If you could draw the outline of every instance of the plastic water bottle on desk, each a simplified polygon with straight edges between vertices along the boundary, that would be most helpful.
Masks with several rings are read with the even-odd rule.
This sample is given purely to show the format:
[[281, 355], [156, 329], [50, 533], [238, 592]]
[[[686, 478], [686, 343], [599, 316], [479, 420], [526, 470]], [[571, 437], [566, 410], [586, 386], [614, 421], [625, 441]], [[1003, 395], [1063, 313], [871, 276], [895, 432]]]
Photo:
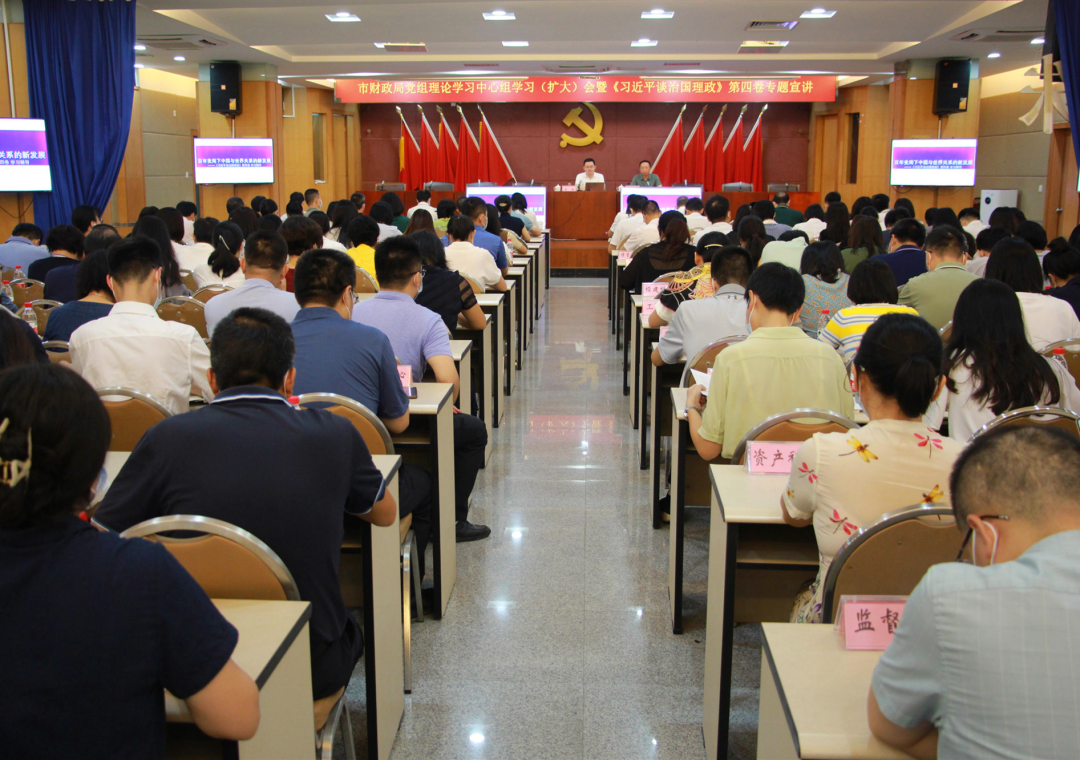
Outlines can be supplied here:
[[36, 313], [31, 305], [25, 304], [19, 312], [19, 318], [25, 322], [37, 333], [38, 329], [38, 321]]
[[10, 280], [3, 280], [2, 287], [0, 290], [7, 299], [11, 299], [13, 302], [13, 292], [10, 284]]
[[831, 318], [831, 309], [822, 309], [819, 321], [818, 322], [815, 337], [818, 337], [825, 329]]

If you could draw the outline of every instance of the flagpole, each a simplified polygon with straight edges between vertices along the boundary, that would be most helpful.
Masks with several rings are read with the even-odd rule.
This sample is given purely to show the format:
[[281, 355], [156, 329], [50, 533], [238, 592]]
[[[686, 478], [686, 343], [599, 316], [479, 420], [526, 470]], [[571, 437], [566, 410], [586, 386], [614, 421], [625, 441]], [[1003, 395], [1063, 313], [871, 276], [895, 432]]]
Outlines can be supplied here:
[[422, 120], [422, 126], [426, 126], [428, 131], [432, 136], [435, 142], [436, 149], [440, 148], [439, 147], [439, 142], [438, 138], [435, 134], [427, 120], [423, 110], [422, 105], [417, 104]]
[[420, 151], [419, 146], [405, 120], [400, 106], [395, 106], [395, 110], [398, 112], [402, 125], [403, 129], [409, 136], [413, 143], [418, 153]]
[[690, 142], [698, 128], [703, 122], [703, 117], [708, 105], [706, 104], [703, 108], [701, 113], [695, 123], [689, 135], [684, 143], [684, 152], [688, 149]]
[[439, 104], [435, 106], [440, 118], [440, 125], [446, 127], [446, 131], [450, 139], [454, 146], [455, 150], [459, 147], [456, 139], [453, 135], [453, 133], [445, 119], [445, 116]]
[[762, 117], [764, 113], [768, 108], [768, 104], [765, 104], [761, 110], [753, 128], [751, 130], [744, 143], [743, 149], [746, 150], [755, 131], [759, 128]]
[[[662, 157], [682, 119], [683, 114], [687, 108], [687, 104], [684, 104], [681, 109], [661, 149], [657, 157], [657, 161]], [[656, 165], [656, 160], [653, 163], [654, 169]]]
[[715, 124], [706, 141], [706, 148], [710, 144], [717, 131], [721, 126], [723, 117], [728, 105], [724, 104], [721, 109], [721, 111]]
[[491, 139], [494, 143], [506, 167], [515, 183], [516, 183], [516, 177], [497, 139], [494, 135], [483, 111], [479, 104], [476, 105], [480, 111], [482, 118], [482, 124], [486, 126]]
[[736, 122], [733, 126], [723, 146], [723, 150], [726, 152], [729, 144], [744, 115], [748, 108], [748, 104], [743, 106]]
[[467, 121], [464, 115], [463, 110], [460, 104], [456, 105], [456, 109], [462, 119], [467, 132], [477, 148], [479, 147], [478, 142]]

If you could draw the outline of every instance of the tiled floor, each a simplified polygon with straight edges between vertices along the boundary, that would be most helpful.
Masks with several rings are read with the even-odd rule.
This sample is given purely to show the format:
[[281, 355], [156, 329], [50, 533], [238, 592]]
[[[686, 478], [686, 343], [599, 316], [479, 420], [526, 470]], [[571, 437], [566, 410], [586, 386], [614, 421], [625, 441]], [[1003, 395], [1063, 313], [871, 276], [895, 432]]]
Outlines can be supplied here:
[[[666, 585], [668, 555], [667, 529], [652, 530], [648, 502], [648, 473], [638, 469], [638, 455], [613, 337], [609, 333], [603, 280], [555, 279], [502, 427], [494, 432], [494, 451], [476, 486], [470, 520], [492, 527], [490, 540], [458, 545], [458, 579], [445, 619], [413, 626], [413, 693], [407, 696], [404, 718], [391, 756], [393, 760], [472, 758], [627, 760], [646, 757], [691, 760], [704, 757], [701, 727], [708, 519], [704, 510], [691, 516], [687, 549], [687, 626], [683, 636], [671, 634]], [[759, 656], [756, 626], [737, 631], [731, 758], [755, 756]], [[354, 725], [362, 735], [363, 679], [354, 677], [349, 696]]]

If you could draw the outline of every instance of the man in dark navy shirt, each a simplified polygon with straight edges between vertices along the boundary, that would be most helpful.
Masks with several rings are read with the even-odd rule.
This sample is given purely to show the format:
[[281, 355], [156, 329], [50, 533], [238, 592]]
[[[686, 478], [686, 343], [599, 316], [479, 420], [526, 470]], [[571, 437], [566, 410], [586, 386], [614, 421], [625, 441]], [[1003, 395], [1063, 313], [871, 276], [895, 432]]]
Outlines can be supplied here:
[[880, 256], [881, 261], [887, 264], [894, 273], [898, 290], [911, 279], [927, 272], [926, 255], [922, 248], [926, 237], [926, 228], [915, 219], [902, 219], [892, 227], [888, 253]]
[[280, 556], [296, 581], [302, 599], [312, 603], [311, 633], [313, 697], [318, 700], [333, 696], [345, 687], [364, 648], [361, 631], [346, 609], [340, 590], [338, 570], [346, 512], [379, 526], [392, 524], [395, 504], [358, 431], [345, 419], [321, 410], [296, 408], [285, 399], [292, 391], [295, 371], [292, 367], [295, 346], [289, 326], [281, 317], [263, 309], [241, 308], [222, 321], [215, 330], [209, 379], [217, 398], [203, 411], [170, 417], [144, 434], [95, 515], [105, 526], [120, 531], [145, 520], [167, 514], [195, 514], [224, 520], [252, 533]]

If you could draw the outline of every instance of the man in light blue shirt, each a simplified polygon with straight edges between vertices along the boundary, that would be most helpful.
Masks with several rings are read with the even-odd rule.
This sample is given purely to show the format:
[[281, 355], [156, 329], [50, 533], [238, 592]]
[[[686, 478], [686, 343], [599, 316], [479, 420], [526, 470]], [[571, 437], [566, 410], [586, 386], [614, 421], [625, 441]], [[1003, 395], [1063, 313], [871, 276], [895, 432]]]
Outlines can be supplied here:
[[279, 233], [262, 230], [253, 233], [246, 239], [240, 264], [246, 278], [243, 284], [208, 301], [204, 310], [208, 333], [212, 337], [216, 325], [229, 314], [241, 307], [254, 307], [267, 309], [291, 323], [301, 308], [293, 294], [280, 288], [284, 280], [284, 270], [288, 257], [288, 246], [285, 240]]
[[1002, 428], [980, 436], [957, 458], [949, 484], [958, 525], [968, 530], [974, 564], [946, 563], [932, 567], [909, 598], [892, 642], [875, 669], [867, 707], [871, 730], [880, 740], [917, 758], [1077, 758], [1080, 745], [1080, 690], [1077, 679], [1080, 662], [1080, 472], [1080, 441], [1056, 428], [1027, 426]]
[[41, 244], [44, 237], [42, 230], [36, 225], [29, 223], [20, 223], [12, 230], [12, 235], [4, 244], [0, 244], [0, 266], [14, 268], [18, 265], [22, 267], [23, 276], [26, 277], [30, 263], [50, 256], [48, 249]]
[[[509, 266], [503, 241], [497, 236], [486, 231], [488, 220], [488, 205], [484, 199], [476, 197], [471, 197], [466, 200], [464, 211], [474, 222], [475, 232], [474, 245], [490, 252], [495, 259], [497, 265], [504, 277], [507, 273]], [[442, 239], [444, 246], [448, 246], [450, 242], [449, 237], [444, 235]]]

